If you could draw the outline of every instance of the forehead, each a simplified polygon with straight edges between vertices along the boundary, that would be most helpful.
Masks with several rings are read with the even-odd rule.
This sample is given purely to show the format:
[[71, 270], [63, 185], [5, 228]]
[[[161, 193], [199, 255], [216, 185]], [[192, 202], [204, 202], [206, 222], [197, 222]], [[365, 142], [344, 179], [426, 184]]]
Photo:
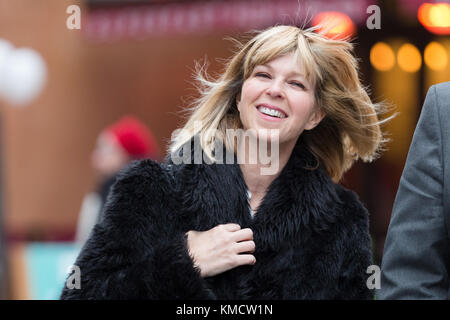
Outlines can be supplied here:
[[303, 76], [305, 75], [305, 72], [303, 64], [299, 62], [293, 52], [288, 54], [282, 55], [272, 59], [264, 63], [258, 64], [254, 67], [264, 67], [273, 70], [279, 70], [287, 73], [292, 74]]

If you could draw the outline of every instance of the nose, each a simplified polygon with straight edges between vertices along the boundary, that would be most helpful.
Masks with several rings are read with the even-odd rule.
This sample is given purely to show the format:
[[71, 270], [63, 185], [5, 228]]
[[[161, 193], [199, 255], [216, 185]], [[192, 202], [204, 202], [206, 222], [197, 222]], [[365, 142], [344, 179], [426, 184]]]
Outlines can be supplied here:
[[271, 83], [266, 92], [270, 97], [274, 98], [278, 98], [283, 97], [284, 93], [283, 94], [282, 84], [280, 80], [278, 80], [274, 79]]

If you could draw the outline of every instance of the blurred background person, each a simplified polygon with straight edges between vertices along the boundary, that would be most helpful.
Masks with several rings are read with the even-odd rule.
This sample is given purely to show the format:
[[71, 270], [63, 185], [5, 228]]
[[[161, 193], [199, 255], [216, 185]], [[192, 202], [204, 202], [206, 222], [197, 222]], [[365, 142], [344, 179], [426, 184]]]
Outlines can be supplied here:
[[93, 226], [101, 219], [101, 213], [107, 198], [110, 188], [114, 184], [116, 177], [123, 168], [132, 161], [141, 159], [150, 158], [155, 160], [159, 160], [159, 148], [151, 132], [144, 124], [134, 117], [130, 116], [125, 116], [102, 131], [98, 137], [96, 145], [91, 156], [91, 165], [95, 172], [97, 186], [96, 190], [85, 195], [79, 215], [77, 229], [75, 239], [78, 244], [83, 244], [87, 239]]

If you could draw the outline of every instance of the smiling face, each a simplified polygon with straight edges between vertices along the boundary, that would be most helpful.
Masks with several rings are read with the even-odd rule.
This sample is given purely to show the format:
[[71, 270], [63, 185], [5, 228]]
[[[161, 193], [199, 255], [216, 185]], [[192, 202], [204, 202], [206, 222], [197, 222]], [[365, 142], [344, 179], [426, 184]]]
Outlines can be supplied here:
[[311, 130], [321, 121], [324, 115], [314, 104], [314, 85], [305, 78], [303, 71], [296, 59], [293, 52], [276, 58], [263, 65], [257, 65], [243, 84], [240, 96], [237, 102], [241, 120], [244, 130], [253, 129], [257, 131], [260, 138], [259, 129], [279, 129], [280, 146], [284, 144], [295, 145], [298, 138], [304, 130]]

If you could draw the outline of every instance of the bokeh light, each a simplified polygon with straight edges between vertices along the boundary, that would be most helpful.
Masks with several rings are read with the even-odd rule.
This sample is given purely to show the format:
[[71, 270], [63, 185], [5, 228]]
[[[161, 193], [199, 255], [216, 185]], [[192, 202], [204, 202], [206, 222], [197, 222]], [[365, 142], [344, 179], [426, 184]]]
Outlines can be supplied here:
[[446, 68], [448, 61], [448, 55], [443, 45], [438, 42], [434, 41], [429, 43], [425, 49], [424, 54], [424, 60], [426, 65], [431, 69], [436, 71], [440, 71]]
[[343, 39], [348, 38], [354, 35], [356, 31], [356, 27], [350, 17], [340, 12], [322, 12], [317, 14], [312, 21], [312, 26], [319, 26], [318, 31], [323, 32], [327, 37], [335, 39]]
[[387, 71], [393, 68], [395, 64], [395, 55], [392, 49], [389, 45], [384, 42], [378, 42], [371, 48], [370, 53], [370, 62], [374, 68], [380, 71]]
[[418, 14], [418, 18], [421, 24], [428, 30], [433, 33], [442, 35], [446, 34], [450, 34], [450, 4], [446, 3], [424, 3], [419, 7]]
[[410, 72], [415, 72], [419, 70], [421, 66], [422, 62], [421, 54], [419, 50], [413, 45], [409, 43], [404, 43], [399, 49], [397, 54], [397, 58], [398, 64], [403, 71]]

